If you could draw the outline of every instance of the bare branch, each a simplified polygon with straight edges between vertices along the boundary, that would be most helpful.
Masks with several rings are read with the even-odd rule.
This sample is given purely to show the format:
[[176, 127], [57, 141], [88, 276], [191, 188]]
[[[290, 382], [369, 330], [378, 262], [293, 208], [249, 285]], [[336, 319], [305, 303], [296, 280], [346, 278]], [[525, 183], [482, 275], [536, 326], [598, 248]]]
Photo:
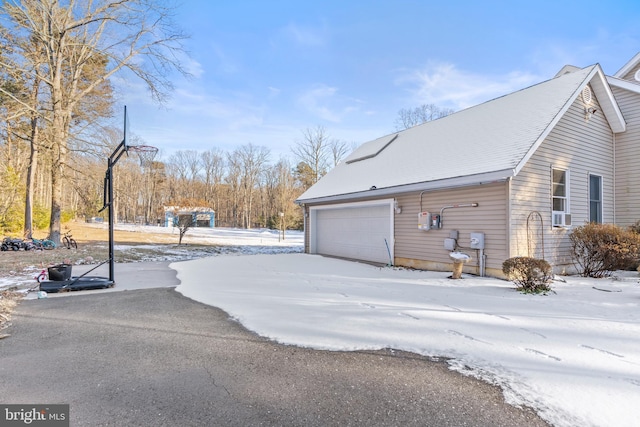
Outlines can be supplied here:
[[422, 105], [413, 109], [402, 109], [398, 112], [398, 116], [396, 119], [396, 130], [402, 130], [444, 117], [454, 112], [454, 110], [446, 108], [441, 108], [433, 104], [422, 104]]

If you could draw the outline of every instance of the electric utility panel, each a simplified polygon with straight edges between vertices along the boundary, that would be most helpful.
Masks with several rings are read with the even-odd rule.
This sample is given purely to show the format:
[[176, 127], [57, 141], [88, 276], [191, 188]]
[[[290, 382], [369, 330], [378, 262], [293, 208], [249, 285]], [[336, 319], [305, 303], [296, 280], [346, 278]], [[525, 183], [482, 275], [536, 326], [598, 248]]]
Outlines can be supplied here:
[[419, 212], [418, 217], [418, 229], [426, 231], [430, 230], [431, 226], [431, 216], [430, 212]]
[[440, 214], [432, 214], [431, 217], [431, 227], [435, 229], [437, 229], [441, 228]]
[[418, 215], [418, 229], [422, 230], [427, 231], [431, 229], [436, 229], [440, 228], [440, 214], [433, 214], [429, 212], [420, 212]]

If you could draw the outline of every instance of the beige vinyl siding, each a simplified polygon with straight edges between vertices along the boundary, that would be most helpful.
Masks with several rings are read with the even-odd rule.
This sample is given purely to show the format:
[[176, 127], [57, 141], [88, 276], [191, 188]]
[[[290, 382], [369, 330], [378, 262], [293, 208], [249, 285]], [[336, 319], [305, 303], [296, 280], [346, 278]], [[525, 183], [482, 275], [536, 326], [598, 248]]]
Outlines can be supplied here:
[[[507, 257], [507, 197], [506, 182], [447, 190], [424, 192], [422, 196], [422, 210], [439, 214], [444, 206], [459, 204], [478, 203], [478, 207], [466, 207], [446, 209], [443, 214], [443, 228], [426, 231], [418, 229], [418, 215], [420, 211], [420, 192], [395, 197], [402, 210], [400, 214], [395, 213], [395, 263], [398, 265], [435, 270], [450, 271], [452, 262], [448, 251], [444, 249], [444, 239], [449, 237], [450, 231], [455, 230], [459, 232], [458, 244], [463, 247], [470, 246], [470, 232], [483, 232], [485, 235], [486, 275], [500, 276], [502, 263]], [[478, 258], [475, 250], [459, 249], [470, 255], [472, 259], [465, 268], [466, 272], [478, 274], [477, 264]]]
[[[603, 183], [603, 222], [609, 223], [614, 221], [613, 142], [613, 135], [598, 105], [598, 112], [586, 123], [582, 99], [578, 98], [511, 183], [511, 256], [533, 256], [541, 258], [544, 250], [544, 258], [558, 270], [571, 269], [570, 242], [567, 236], [571, 228], [552, 228], [552, 200], [551, 173], [552, 168], [569, 170], [569, 210], [572, 220], [572, 226], [584, 225], [589, 219], [589, 174], [601, 175]], [[531, 212], [538, 212], [543, 220], [541, 224], [536, 214]]]
[[618, 226], [630, 226], [640, 219], [640, 169], [639, 165], [640, 155], [640, 94], [615, 87], [612, 87], [613, 92], [621, 109], [627, 125], [627, 131], [615, 135], [616, 163], [616, 204], [615, 221]]
[[630, 81], [636, 83], [638, 82], [635, 79], [635, 74], [639, 69], [640, 71], [640, 64], [638, 64], [634, 67], [623, 76], [621, 78], [624, 80]]

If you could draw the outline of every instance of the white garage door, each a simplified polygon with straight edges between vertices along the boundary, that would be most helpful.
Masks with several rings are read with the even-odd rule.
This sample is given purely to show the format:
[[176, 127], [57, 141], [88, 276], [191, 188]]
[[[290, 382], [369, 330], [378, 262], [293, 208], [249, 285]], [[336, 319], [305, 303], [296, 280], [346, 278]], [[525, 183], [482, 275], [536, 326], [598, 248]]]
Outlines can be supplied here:
[[312, 222], [311, 239], [311, 252], [321, 254], [374, 262], [389, 263], [393, 255], [393, 242], [392, 201], [386, 200], [384, 202], [348, 204], [312, 208], [311, 213]]

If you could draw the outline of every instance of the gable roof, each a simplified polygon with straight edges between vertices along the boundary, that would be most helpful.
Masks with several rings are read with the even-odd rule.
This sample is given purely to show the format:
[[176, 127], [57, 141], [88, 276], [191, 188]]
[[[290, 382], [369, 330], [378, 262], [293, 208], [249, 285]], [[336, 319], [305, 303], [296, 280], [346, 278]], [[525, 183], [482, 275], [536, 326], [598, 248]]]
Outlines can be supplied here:
[[550, 80], [418, 126], [365, 143], [299, 197], [297, 203], [324, 202], [394, 194], [405, 192], [473, 185], [506, 179], [515, 176], [579, 95], [589, 82], [614, 133], [625, 131], [625, 121], [598, 64], [564, 74]]
[[621, 79], [622, 78], [630, 71], [640, 63], [640, 53], [638, 53], [628, 62], [619, 70], [612, 76], [617, 78]]

